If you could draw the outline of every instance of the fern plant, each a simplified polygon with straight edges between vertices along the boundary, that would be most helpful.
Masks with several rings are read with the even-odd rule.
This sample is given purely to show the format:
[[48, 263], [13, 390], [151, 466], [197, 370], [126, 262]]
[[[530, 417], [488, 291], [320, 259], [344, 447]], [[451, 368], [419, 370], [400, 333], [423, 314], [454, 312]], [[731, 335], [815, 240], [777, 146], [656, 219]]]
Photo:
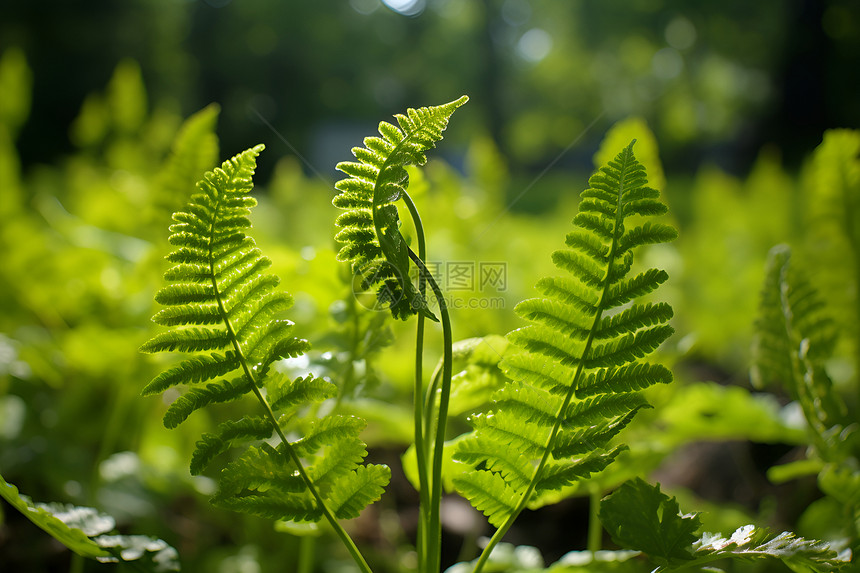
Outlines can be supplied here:
[[[755, 324], [752, 379], [758, 387], [776, 385], [782, 386], [800, 408], [806, 423], [808, 448], [804, 459], [770, 468], [767, 475], [772, 482], [781, 483], [806, 475], [816, 476], [818, 487], [827, 497], [817, 502], [819, 508], [830, 508], [829, 525], [842, 532], [848, 545], [856, 552], [860, 547], [860, 535], [857, 524], [860, 513], [860, 427], [855, 410], [849, 409], [827, 372], [837, 344], [838, 327], [833, 317], [837, 302], [824, 296], [815, 288], [806, 274], [804, 265], [795, 261], [790, 248], [784, 244], [771, 249], [761, 294], [759, 316]], [[845, 274], [853, 274], [853, 269], [845, 267]]]
[[[166, 259], [175, 264], [164, 274], [168, 284], [157, 293], [156, 300], [166, 307], [154, 316], [154, 322], [171, 328], [142, 345], [143, 352], [181, 351], [190, 355], [155, 378], [142, 391], [147, 397], [184, 384], [188, 390], [171, 404], [164, 416], [165, 427], [174, 428], [199, 409], [254, 394], [262, 414], [223, 422], [214, 433], [203, 434], [191, 459], [191, 472], [198, 475], [220, 455], [237, 446], [245, 449], [220, 471], [219, 490], [211, 501], [226, 508], [267, 518], [304, 523], [328, 520], [362, 570], [370, 571], [365, 560], [338, 520], [354, 518], [366, 506], [380, 497], [391, 476], [388, 466], [361, 464], [367, 452], [359, 437], [364, 421], [352, 416], [329, 415], [306, 422], [300, 414], [304, 405], [336, 396], [334, 384], [311, 375], [290, 380], [273, 368], [276, 360], [302, 355], [309, 347], [307, 342], [292, 335], [293, 323], [281, 315], [292, 305], [292, 297], [276, 289], [280, 279], [264, 271], [271, 265], [245, 231], [251, 226], [249, 214], [256, 201], [249, 195], [260, 145], [244, 151], [205, 175], [186, 210], [174, 214], [169, 241], [176, 248]], [[286, 433], [303, 429], [303, 437], [289, 441]]]
[[335, 238], [344, 245], [338, 254], [338, 260], [349, 262], [360, 280], [362, 289], [375, 289], [380, 303], [389, 306], [393, 316], [402, 319], [420, 313], [435, 320], [435, 316], [429, 311], [423, 294], [418, 291], [410, 280], [410, 250], [399, 229], [400, 223], [396, 202], [402, 198], [411, 212], [419, 238], [419, 258], [423, 260], [423, 233], [416, 207], [407, 193], [408, 177], [405, 169], [407, 165], [424, 165], [427, 161], [425, 153], [439, 141], [452, 113], [469, 99], [465, 96], [440, 106], [411, 109], [395, 116], [399, 127], [387, 122], [379, 122], [379, 133], [382, 137], [371, 136], [364, 139], [364, 147], [355, 147], [352, 151], [358, 162], [340, 162], [336, 168], [349, 176], [334, 185], [340, 192], [333, 200], [333, 205], [346, 211], [335, 222], [341, 229]]
[[[418, 314], [416, 350], [413, 418], [421, 504], [421, 524], [419, 528], [418, 553], [422, 571], [439, 571], [441, 556], [441, 528], [440, 509], [442, 490], [442, 460], [452, 373], [452, 329], [442, 291], [424, 265], [426, 259], [424, 230], [417, 207], [407, 192], [408, 182], [407, 165], [425, 165], [427, 152], [439, 141], [452, 113], [469, 99], [466, 95], [444, 105], [409, 110], [395, 116], [398, 126], [383, 121], [379, 125], [379, 137], [372, 136], [364, 139], [364, 147], [355, 147], [352, 151], [358, 162], [341, 162], [336, 167], [348, 176], [335, 184], [340, 193], [334, 198], [333, 205], [346, 211], [335, 222], [341, 229], [335, 238], [344, 245], [338, 254], [338, 259], [350, 263], [362, 290], [375, 288], [379, 305], [388, 306], [394, 318], [405, 319], [414, 314]], [[438, 400], [426, 400], [423, 380], [424, 317], [439, 321], [429, 308], [425, 296], [427, 282], [431, 287], [439, 307], [443, 332], [443, 354]], [[411, 249], [400, 232], [400, 222], [396, 202], [401, 198], [408, 209], [416, 231], [417, 254]], [[419, 269], [418, 287], [410, 279], [410, 260]], [[432, 386], [426, 395], [436, 397], [436, 386]]]
[[567, 235], [566, 248], [553, 253], [554, 264], [567, 275], [539, 280], [536, 287], [544, 297], [523, 301], [515, 310], [531, 324], [510, 333], [507, 338], [519, 350], [506, 355], [500, 366], [511, 381], [493, 395], [489, 411], [472, 416], [473, 433], [458, 443], [452, 456], [470, 469], [454, 478], [455, 489], [486, 515], [497, 530], [474, 566], [475, 573], [482, 569], [492, 551], [525, 507], [541, 504], [541, 498], [607, 467], [624, 447], [610, 443], [640, 409], [649, 406], [640, 391], [654, 384], [671, 382], [672, 374], [666, 367], [642, 361], [671, 335], [672, 308], [666, 303], [632, 302], [651, 292], [669, 277], [664, 270], [650, 269], [632, 275], [634, 248], [675, 239], [676, 231], [666, 224], [637, 221], [667, 212], [657, 191], [647, 186], [645, 170], [635, 158], [632, 143], [591, 178], [574, 219], [575, 229]]
[[[841, 345], [847, 347], [856, 371], [860, 371], [860, 271], [860, 129], [832, 129], [824, 133], [822, 143], [818, 146], [805, 167], [803, 180], [804, 196], [803, 213], [804, 228], [808, 230], [805, 248], [807, 266], [821, 295], [840, 311], [834, 314], [833, 319], [839, 329]], [[854, 402], [860, 400], [860, 387], [855, 387]]]
[[600, 506], [600, 518], [616, 544], [623, 548], [640, 551], [657, 567], [645, 569], [654, 572], [687, 570], [712, 571], [711, 563], [720, 560], [752, 561], [757, 560], [780, 560], [792, 570], [824, 573], [844, 568], [850, 558], [850, 551], [837, 552], [827, 543], [813, 539], [806, 539], [787, 531], [775, 535], [768, 530], [751, 524], [740, 527], [728, 538], [714, 533], [695, 534], [701, 526], [699, 515], [682, 513], [676, 500], [661, 492], [659, 485], [651, 486], [639, 478], [629, 481], [603, 500]]
[[792, 264], [791, 249], [785, 245], [779, 245], [770, 250], [765, 279], [761, 294], [760, 315], [755, 324], [752, 377], [753, 383], [759, 387], [776, 383], [784, 385], [793, 399], [800, 404], [810, 429], [817, 440], [823, 440], [828, 429], [843, 421], [845, 408], [834, 394], [831, 381], [823, 365], [831, 355], [836, 343], [836, 328], [833, 320], [828, 314], [824, 302], [802, 271]]

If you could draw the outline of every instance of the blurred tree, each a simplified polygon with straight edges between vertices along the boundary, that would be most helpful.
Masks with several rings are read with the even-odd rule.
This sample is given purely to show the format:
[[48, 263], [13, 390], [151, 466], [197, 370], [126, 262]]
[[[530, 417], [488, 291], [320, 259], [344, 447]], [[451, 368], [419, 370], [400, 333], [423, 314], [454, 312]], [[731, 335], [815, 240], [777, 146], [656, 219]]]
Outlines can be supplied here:
[[554, 2], [541, 0], [321, 0], [311, 3], [268, 0], [167, 0], [95, 1], [82, 10], [72, 3], [49, 0], [38, 4], [14, 3], [6, 7], [0, 27], [0, 49], [20, 45], [37, 71], [32, 119], [18, 141], [24, 165], [50, 160], [69, 147], [64, 131], [92, 86], [103, 85], [118, 61], [130, 57], [139, 62], [153, 102], [172, 105], [184, 116], [214, 101], [223, 106], [221, 132], [226, 149], [243, 148], [262, 139], [285, 154], [293, 152], [281, 140], [308, 156], [315, 170], [328, 173], [328, 158], [346, 159], [358, 123], [362, 132], [382, 114], [470, 93], [475, 103], [459, 133], [472, 133], [478, 127], [490, 135], [517, 172], [539, 171], [581, 136], [585, 138], [560, 165], [587, 170], [601, 131], [617, 120], [634, 114], [644, 117], [656, 132], [668, 170], [692, 170], [707, 160], [733, 172], [749, 170], [759, 147], [768, 141], [788, 149], [788, 160], [815, 147], [824, 128], [856, 125], [860, 119], [855, 103], [860, 89], [850, 74], [860, 55], [860, 5], [846, 0], [793, 0], [750, 3], [739, 0], [690, 4], [681, 0]]

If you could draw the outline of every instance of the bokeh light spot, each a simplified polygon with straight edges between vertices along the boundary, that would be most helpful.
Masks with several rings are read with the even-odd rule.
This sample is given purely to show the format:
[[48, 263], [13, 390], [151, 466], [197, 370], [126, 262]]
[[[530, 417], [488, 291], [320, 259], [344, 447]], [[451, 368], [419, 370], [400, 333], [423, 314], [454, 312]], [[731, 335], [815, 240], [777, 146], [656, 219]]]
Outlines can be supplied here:
[[652, 68], [654, 75], [662, 79], [671, 79], [677, 77], [683, 69], [683, 60], [679, 52], [673, 48], [663, 48], [655, 53], [652, 59]]
[[350, 5], [353, 10], [363, 15], [368, 15], [374, 12], [380, 5], [379, 0], [350, 0]]
[[552, 38], [545, 30], [538, 28], [532, 28], [523, 34], [517, 44], [517, 54], [527, 61], [535, 63], [540, 61], [548, 55], [552, 48]]
[[664, 35], [667, 42], [671, 47], [677, 50], [687, 50], [695, 44], [697, 37], [695, 26], [686, 18], [682, 16], [677, 16], [669, 22], [665, 30]]
[[426, 6], [426, 0], [383, 0], [384, 4], [397, 13], [407, 16], [416, 16], [422, 13]]

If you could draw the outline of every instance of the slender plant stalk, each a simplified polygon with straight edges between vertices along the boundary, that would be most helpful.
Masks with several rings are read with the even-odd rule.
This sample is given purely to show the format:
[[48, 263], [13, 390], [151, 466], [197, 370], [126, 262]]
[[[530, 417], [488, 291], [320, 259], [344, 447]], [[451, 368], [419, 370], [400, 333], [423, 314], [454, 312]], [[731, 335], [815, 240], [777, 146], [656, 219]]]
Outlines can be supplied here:
[[[423, 424], [423, 406], [424, 400], [423, 377], [424, 316], [418, 312], [417, 321], [414, 393], [414, 439], [419, 482], [420, 515], [417, 539], [417, 548], [421, 564], [428, 546], [426, 537], [428, 533], [426, 518], [430, 504], [428, 479]], [[418, 250], [418, 258], [423, 261], [426, 257], [426, 244], [423, 226], [420, 215], [414, 202], [408, 193], [404, 192], [403, 197], [412, 218], [416, 233]], [[419, 292], [423, 298], [426, 291], [426, 281], [423, 272], [419, 272]]]
[[[573, 395], [574, 382], [572, 388], [568, 393], [561, 408], [551, 431], [543, 454], [530, 483], [515, 509], [494, 534], [482, 552], [472, 573], [480, 573], [487, 561], [495, 546], [499, 543], [521, 513], [526, 507], [536, 486], [538, 479], [547, 463], [559, 432], [563, 412], [567, 411]], [[587, 342], [583, 356], [590, 349], [594, 328]], [[583, 364], [580, 364], [573, 381], [579, 380]], [[598, 320], [600, 314], [598, 311]]]
[[313, 568], [315, 557], [316, 537], [312, 536], [301, 536], [299, 542], [299, 555], [297, 567], [297, 573], [313, 573]]
[[352, 389], [355, 375], [355, 369], [354, 365], [356, 357], [358, 354], [360, 330], [360, 316], [356, 309], [355, 300], [351, 297], [347, 297], [349, 300], [349, 313], [352, 318], [351, 325], [352, 330], [350, 340], [349, 356], [344, 369], [342, 382], [336, 400], [334, 408], [335, 410], [339, 409], [347, 391]]
[[83, 573], [84, 567], [84, 557], [76, 553], [72, 553], [69, 572], [72, 573]]
[[[296, 467], [299, 475], [314, 498], [321, 511], [349, 552], [351, 556], [363, 573], [373, 573], [352, 539], [343, 528], [327, 506], [308, 475], [301, 461], [280, 427], [270, 405], [261, 392], [251, 371], [247, 360], [239, 344], [238, 338], [227, 313], [213, 272], [211, 280], [219, 310], [226, 327], [229, 336], [246, 378], [249, 382], [252, 390], [263, 408], [265, 414], [284, 446], [285, 455]], [[210, 269], [214, 265], [210, 246]]]
[[436, 402], [435, 398], [438, 392], [442, 377], [442, 364], [438, 364], [431, 376], [431, 382], [426, 393], [424, 409], [425, 433], [425, 448], [429, 451], [432, 446], [433, 423], [434, 419], [433, 413], [435, 408]]
[[442, 380], [438, 416], [433, 453], [433, 461], [431, 477], [431, 491], [429, 527], [427, 537], [428, 544], [427, 559], [427, 573], [434, 573], [440, 570], [441, 554], [441, 521], [440, 517], [442, 489], [442, 459], [447, 423], [448, 407], [452, 375], [453, 345], [451, 325], [446, 303], [438, 285], [429, 272], [421, 259], [410, 249], [409, 256], [419, 268], [419, 272], [424, 274], [433, 291], [439, 305], [440, 317], [443, 329], [443, 357]]
[[597, 487], [592, 487], [589, 493], [589, 517], [588, 528], [587, 549], [593, 554], [602, 548], [602, 526], [598, 516], [600, 506], [601, 490]]

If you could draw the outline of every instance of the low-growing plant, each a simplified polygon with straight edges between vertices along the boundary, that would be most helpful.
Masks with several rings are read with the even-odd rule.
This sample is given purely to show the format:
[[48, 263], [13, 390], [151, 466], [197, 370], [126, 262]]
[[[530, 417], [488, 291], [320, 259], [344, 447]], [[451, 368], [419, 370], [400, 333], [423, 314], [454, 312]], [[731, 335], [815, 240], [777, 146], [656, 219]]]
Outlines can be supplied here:
[[[633, 142], [590, 179], [564, 248], [552, 256], [563, 276], [541, 279], [536, 286], [545, 297], [523, 301], [515, 310], [531, 324], [509, 334], [510, 349], [498, 365], [509, 380], [487, 398], [486, 406], [468, 419], [474, 430], [453, 445], [447, 480], [498, 528], [472, 569], [477, 573], [485, 567], [494, 549], [524, 508], [543, 504], [542, 498], [606, 468], [625, 447], [614, 439], [647, 402], [642, 391], [655, 383], [669, 383], [673, 377], [666, 367], [643, 360], [671, 335], [672, 308], [665, 302], [639, 302], [669, 277], [656, 267], [633, 273], [635, 248], [674, 239], [674, 228], [648, 219], [667, 212], [633, 153]], [[222, 469], [214, 504], [300, 525], [327, 520], [363, 571], [371, 568], [338, 520], [352, 518], [381, 495], [391, 473], [386, 466], [360, 464], [366, 452], [358, 437], [362, 420], [331, 414], [321, 417], [308, 405], [331, 398], [337, 393], [332, 383], [311, 376], [290, 380], [276, 370], [276, 361], [307, 351], [307, 343], [290, 336], [292, 324], [278, 315], [290, 306], [289, 296], [275, 292], [276, 278], [261, 271], [269, 264], [248, 236], [251, 178], [259, 146], [233, 158], [203, 180], [188, 209], [175, 214], [170, 242], [178, 248], [167, 258], [176, 265], [164, 275], [170, 283], [155, 298], [169, 307], [155, 316], [156, 323], [176, 327], [144, 344], [144, 351], [204, 352], [182, 362], [151, 382], [143, 392], [150, 395], [184, 383], [190, 388], [167, 409], [165, 425], [174, 427], [195, 410], [253, 393], [264, 415], [223, 422], [215, 433], [204, 435], [192, 460], [192, 473], [198, 473], [231, 447], [241, 446], [245, 451]], [[414, 448], [420, 502], [420, 520], [416, 546], [420, 572], [441, 569], [441, 508], [443, 463], [453, 366], [452, 329], [444, 295], [426, 266], [427, 248], [419, 211], [408, 192], [407, 165], [424, 165], [427, 151], [439, 141], [451, 115], [468, 99], [464, 97], [442, 106], [412, 110], [396, 117], [398, 125], [382, 122], [377, 135], [352, 150], [358, 161], [337, 164], [348, 177], [338, 182], [334, 205], [346, 211], [338, 219], [339, 259], [350, 263], [362, 290], [374, 290], [379, 303], [400, 320], [417, 315], [414, 397]], [[427, 387], [423, 364], [425, 317], [442, 324], [443, 336], [442, 363]], [[397, 205], [402, 200], [415, 230], [417, 252], [404, 240]], [[643, 525], [619, 512], [616, 531]], [[426, 297], [428, 286], [438, 307], [438, 319]], [[413, 264], [419, 272], [417, 285], [411, 280]], [[830, 554], [818, 545], [812, 554]]]
[[[833, 392], [826, 370], [836, 337], [814, 287], [790, 266], [787, 248], [774, 250], [763, 293], [756, 343], [756, 381], [782, 383], [801, 408], [808, 428], [809, 459], [771, 470], [774, 481], [816, 473], [823, 492], [845, 506], [842, 546], [746, 524], [729, 537], [702, 532], [698, 516], [682, 514], [677, 502], [640, 478], [665, 452], [644, 461], [638, 448], [656, 434], [624, 439], [636, 416], [651, 408], [648, 389], [672, 382], [672, 371], [653, 354], [672, 334], [673, 308], [660, 298], [669, 273], [643, 262], [642, 248], [674, 240], [678, 232], [662, 218], [668, 212], [628, 139], [590, 178], [562, 247], [550, 255], [557, 274], [536, 280], [539, 297], [520, 301], [514, 312], [527, 323], [506, 335], [455, 342], [447, 297], [429, 267], [433, 245], [428, 246], [418, 204], [409, 193], [410, 169], [424, 165], [455, 111], [468, 101], [466, 96], [440, 106], [408, 110], [353, 149], [356, 161], [336, 165], [347, 176], [336, 184], [338, 260], [349, 264], [356, 290], [373, 292], [375, 310], [403, 321], [416, 317], [411, 416], [412, 443], [402, 463], [418, 492], [417, 571], [431, 573], [442, 570], [442, 499], [445, 492], [459, 494], [485, 515], [494, 531], [476, 559], [455, 564], [455, 571], [640, 571], [708, 568], [717, 560], [776, 559], [796, 570], [827, 571], [843, 568], [857, 545], [858, 480], [856, 423]], [[163, 418], [164, 427], [176, 428], [203, 409], [220, 423], [200, 436], [189, 463], [193, 476], [218, 470], [218, 487], [210, 501], [222, 508], [276, 521], [280, 530], [299, 535], [333, 531], [361, 572], [380, 570], [343, 524], [383, 497], [392, 474], [388, 465], [367, 462], [368, 447], [361, 438], [366, 421], [348, 409], [348, 397], [361, 390], [354, 364], [359, 355], [372, 356], [384, 342], [381, 313], [363, 323], [355, 303], [340, 309], [351, 316], [344, 361], [309, 362], [316, 372], [293, 375], [291, 364], [311, 350], [289, 318], [293, 300], [269, 268], [273, 265], [250, 235], [253, 177], [262, 144], [238, 154], [202, 177], [187, 206], [173, 213], [168, 271], [154, 299], [164, 307], [152, 319], [166, 329], [141, 346], [142, 352], [184, 354], [142, 389], [145, 396], [164, 394], [170, 401]], [[104, 536], [109, 518], [79, 507], [86, 519], [54, 521], [64, 507], [36, 506], [3, 481], [3, 496], [76, 553], [103, 560], [151, 553], [153, 567], [174, 568], [174, 551], [159, 539]], [[548, 567], [502, 541], [523, 512], [586, 493], [591, 498], [588, 549], [573, 552]], [[425, 362], [427, 318], [441, 327], [440, 363], [428, 377]], [[620, 550], [603, 551], [601, 523]], [[752, 398], [744, 394], [738, 403], [756, 413]], [[310, 571], [306, 554], [298, 559]]]

